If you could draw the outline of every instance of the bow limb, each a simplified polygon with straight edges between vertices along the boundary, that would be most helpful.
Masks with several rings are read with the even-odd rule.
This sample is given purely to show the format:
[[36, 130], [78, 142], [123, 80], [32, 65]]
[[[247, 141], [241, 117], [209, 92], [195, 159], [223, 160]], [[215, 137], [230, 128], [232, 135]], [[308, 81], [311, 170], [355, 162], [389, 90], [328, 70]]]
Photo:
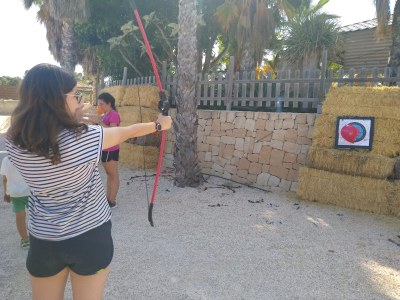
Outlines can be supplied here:
[[[162, 85], [158, 71], [148, 39], [141, 20], [136, 4], [134, 0], [130, 0], [131, 5], [136, 19], [140, 29], [148, 55], [150, 59], [157, 83], [159, 91], [160, 98], [159, 102], [158, 107], [161, 111], [163, 115], [168, 115], [169, 104], [163, 91]], [[158, 185], [159, 178], [161, 171], [165, 140], [166, 138], [166, 132], [162, 130], [162, 135], [161, 140], [159, 157], [156, 171], [156, 175], [154, 183], [152, 195], [148, 210], [148, 219], [151, 226], [154, 226], [152, 215], [156, 193]]]

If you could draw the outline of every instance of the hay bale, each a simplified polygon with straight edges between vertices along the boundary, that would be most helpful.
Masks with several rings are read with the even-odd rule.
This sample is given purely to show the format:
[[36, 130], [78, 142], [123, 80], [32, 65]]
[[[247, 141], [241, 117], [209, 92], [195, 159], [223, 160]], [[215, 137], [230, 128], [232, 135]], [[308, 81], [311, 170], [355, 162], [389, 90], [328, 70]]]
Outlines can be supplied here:
[[143, 107], [158, 109], [158, 103], [160, 98], [158, 88], [155, 86], [146, 86], [142, 85], [140, 86], [136, 85], [134, 86], [130, 86], [126, 87], [125, 93], [122, 102], [122, 106], [137, 106], [141, 105]]
[[[372, 149], [369, 153], [390, 157], [395, 157], [400, 155], [400, 140], [397, 135], [400, 131], [400, 121], [392, 119], [376, 118], [375, 120], [373, 142]], [[335, 140], [336, 130], [337, 116], [329, 114], [323, 114], [316, 118], [313, 134], [312, 145], [321, 148], [333, 149], [335, 146]], [[368, 153], [370, 151], [366, 150], [354, 149], [353, 151]]]
[[373, 153], [366, 153], [349, 150], [329, 149], [314, 146], [309, 148], [308, 157], [309, 166], [313, 168], [343, 174], [355, 176], [362, 176], [380, 179], [385, 179], [393, 175], [395, 165], [398, 159], [390, 158], [385, 156], [372, 154]]
[[398, 100], [400, 97], [400, 88], [396, 87], [344, 87], [340, 88], [335, 88], [330, 90], [322, 107], [322, 112], [336, 116], [346, 115], [351, 116], [372, 116], [378, 118], [384, 118], [400, 120], [400, 107], [398, 104]]
[[144, 169], [144, 160], [145, 158], [146, 169], [151, 169], [156, 168], [158, 160], [159, 152], [159, 148], [151, 146], [144, 146], [127, 143], [125, 142], [120, 145], [120, 163], [136, 168], [140, 168]]
[[120, 114], [121, 118], [121, 126], [125, 126], [137, 123], [146, 122], [151, 122], [156, 120], [160, 112], [158, 109], [147, 108], [145, 107], [140, 108], [139, 106], [124, 106], [118, 108], [118, 113]]
[[390, 181], [357, 176], [351, 176], [304, 167], [301, 167], [299, 171], [299, 180], [297, 192], [298, 196], [304, 199], [354, 209], [382, 214], [391, 214], [391, 209], [392, 197], [394, 188], [394, 184]]
[[126, 86], [113, 86], [111, 87], [107, 87], [101, 90], [100, 90], [99, 94], [104, 93], [106, 92], [111, 94], [115, 99], [116, 103], [116, 106], [122, 106], [122, 104], [125, 92]]

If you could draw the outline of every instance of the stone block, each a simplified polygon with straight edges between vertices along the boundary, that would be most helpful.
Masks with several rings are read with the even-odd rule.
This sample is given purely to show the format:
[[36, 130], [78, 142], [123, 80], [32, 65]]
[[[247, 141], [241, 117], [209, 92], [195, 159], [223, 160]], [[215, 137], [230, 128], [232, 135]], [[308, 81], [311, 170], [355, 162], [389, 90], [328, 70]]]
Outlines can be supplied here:
[[308, 130], [307, 137], [311, 139], [312, 139], [313, 135], [314, 127], [312, 126], [310, 126]]
[[236, 138], [235, 145], [235, 150], [243, 151], [244, 149], [244, 139], [242, 138]]
[[212, 153], [210, 152], [205, 152], [204, 162], [205, 161], [212, 161]]
[[316, 114], [306, 114], [307, 122], [307, 124], [312, 125], [316, 124], [315, 123]]
[[230, 161], [226, 159], [219, 156], [217, 156], [213, 158], [213, 162], [223, 167]]
[[261, 164], [253, 162], [251, 162], [249, 168], [248, 172], [250, 173], [248, 174], [253, 174], [257, 175], [261, 173], [262, 169], [262, 168]]
[[311, 139], [307, 137], [298, 137], [297, 141], [296, 142], [297, 144], [302, 145], [311, 145], [312, 143], [312, 139]]
[[284, 120], [275, 120], [274, 124], [274, 128], [275, 130], [279, 130], [282, 129], [283, 121]]
[[212, 115], [212, 111], [204, 110], [198, 110], [197, 112], [199, 119], [204, 119], [206, 120], [211, 119]]
[[210, 144], [201, 143], [197, 143], [197, 150], [200, 152], [205, 152], [210, 151]]
[[290, 171], [282, 166], [277, 166], [271, 165], [269, 171], [270, 174], [277, 177], [281, 179], [287, 179], [287, 177], [289, 172]]
[[266, 122], [265, 129], [268, 131], [272, 131], [270, 132], [274, 131], [275, 127], [274, 121], [272, 120], [266, 120]]
[[290, 181], [289, 181], [282, 179], [279, 185], [279, 187], [286, 191], [290, 191], [291, 186], [292, 182]]
[[274, 112], [270, 113], [270, 115], [269, 120], [270, 120], [274, 121], [279, 119], [279, 114], [281, 113], [272, 113]]
[[221, 141], [224, 137], [218, 137], [208, 136], [206, 140], [206, 143], [212, 145], [219, 146]]
[[302, 148], [302, 146], [297, 144], [297, 143], [288, 142], [284, 142], [283, 149], [284, 151], [295, 154], [299, 154], [301, 152]]
[[244, 157], [244, 152], [243, 151], [235, 150], [234, 153], [234, 157], [240, 158]]
[[283, 143], [284, 143], [283, 141], [273, 140], [270, 143], [270, 145], [272, 148], [282, 150], [283, 148]]
[[285, 140], [285, 136], [286, 132], [285, 130], [275, 130], [272, 135], [272, 140], [283, 141]]
[[297, 192], [298, 187], [298, 183], [296, 182], [292, 182], [291, 186], [290, 191], [295, 192]]
[[211, 150], [212, 156], [217, 156], [219, 155], [219, 151], [220, 147], [218, 146], [213, 146], [215, 145], [211, 146]]
[[226, 122], [227, 116], [227, 111], [221, 111], [220, 114], [220, 120], [221, 124], [225, 122]]
[[253, 153], [254, 144], [254, 140], [256, 140], [252, 137], [246, 137], [244, 141], [244, 152], [247, 153]]
[[238, 138], [245, 138], [247, 133], [247, 130], [245, 129], [233, 129], [232, 134], [233, 137]]
[[216, 163], [214, 163], [212, 169], [216, 172], [222, 175], [224, 172], [224, 167], [219, 165]]
[[298, 136], [303, 137], [307, 137], [309, 129], [309, 126], [307, 125], [299, 124], [297, 129], [298, 131]]
[[284, 140], [286, 141], [293, 142], [293, 143], [297, 142], [298, 138], [297, 130], [293, 129], [288, 129], [285, 133]]
[[236, 175], [237, 173], [237, 166], [233, 165], [230, 165], [228, 164], [224, 166], [224, 169], [228, 172], [233, 175]]
[[255, 136], [255, 140], [261, 142], [266, 142], [271, 141], [272, 137], [273, 131], [269, 132], [265, 130], [257, 130]]
[[243, 128], [245, 127], [246, 119], [245, 117], [236, 117], [234, 121], [235, 128]]
[[221, 131], [232, 130], [235, 128], [233, 123], [221, 122], [220, 129]]
[[261, 186], [266, 186], [268, 185], [268, 181], [271, 175], [268, 173], [262, 173], [257, 176], [256, 183]]
[[221, 129], [221, 121], [218, 119], [214, 119], [211, 126], [211, 131], [220, 131]]
[[269, 164], [272, 150], [273, 149], [269, 146], [262, 146], [261, 150], [260, 151], [259, 159], [259, 163], [265, 164]]
[[269, 164], [272, 166], [281, 166], [283, 161], [284, 154], [285, 152], [281, 150], [276, 149], [272, 149], [271, 153], [270, 162]]
[[255, 142], [253, 150], [253, 153], [256, 154], [260, 153], [261, 149], [263, 145], [263, 142]]
[[236, 138], [227, 136], [223, 136], [222, 138], [221, 136], [221, 142], [227, 144], [235, 145], [236, 141]]
[[285, 153], [284, 157], [283, 162], [290, 163], [296, 163], [297, 161], [297, 157], [299, 157], [295, 154], [291, 153]]
[[307, 115], [305, 114], [297, 114], [296, 116], [295, 123], [298, 124], [307, 124]]
[[246, 170], [246, 173], [249, 168], [250, 166], [250, 161], [246, 158], [244, 158], [242, 157], [239, 161], [238, 168], [241, 170]]
[[283, 119], [282, 129], [292, 129], [294, 125], [294, 120], [292, 119], [285, 119], [284, 121]]
[[250, 162], [258, 162], [259, 158], [259, 155], [257, 154], [249, 154], [248, 153], [247, 158]]
[[227, 159], [232, 159], [234, 152], [234, 145], [226, 145], [226, 146], [223, 151], [222, 154], [223, 157]]
[[244, 128], [247, 130], [252, 131], [254, 131], [255, 127], [255, 121], [252, 119], [246, 119], [245, 126]]
[[238, 170], [237, 172], [237, 176], [241, 177], [242, 178], [247, 178], [248, 174], [248, 171], [246, 170]]
[[281, 180], [277, 177], [271, 175], [268, 180], [268, 181], [267, 185], [273, 187], [278, 187], [280, 183]]
[[264, 119], [258, 119], [255, 123], [255, 129], [260, 130], [264, 130], [266, 125], [266, 120]]
[[226, 122], [229, 123], [233, 123], [235, 119], [236, 115], [236, 112], [232, 111], [228, 111], [230, 112], [227, 112], [226, 118]]

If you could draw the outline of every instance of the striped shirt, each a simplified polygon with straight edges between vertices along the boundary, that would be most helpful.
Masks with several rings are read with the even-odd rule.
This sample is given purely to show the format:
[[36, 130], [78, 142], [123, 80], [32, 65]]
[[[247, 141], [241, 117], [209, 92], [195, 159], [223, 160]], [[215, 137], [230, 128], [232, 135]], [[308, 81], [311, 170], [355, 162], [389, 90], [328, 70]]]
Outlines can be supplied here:
[[100, 176], [98, 167], [103, 141], [103, 129], [99, 126], [89, 126], [88, 132], [77, 135], [72, 132], [65, 130], [59, 134], [58, 141], [61, 157], [61, 162], [53, 165], [50, 160], [19, 148], [6, 139], [6, 147], [9, 158], [19, 171], [31, 190], [28, 207], [29, 215], [28, 229], [30, 234], [39, 239], [58, 241], [74, 237], [101, 225], [111, 219], [111, 211], [108, 204]]

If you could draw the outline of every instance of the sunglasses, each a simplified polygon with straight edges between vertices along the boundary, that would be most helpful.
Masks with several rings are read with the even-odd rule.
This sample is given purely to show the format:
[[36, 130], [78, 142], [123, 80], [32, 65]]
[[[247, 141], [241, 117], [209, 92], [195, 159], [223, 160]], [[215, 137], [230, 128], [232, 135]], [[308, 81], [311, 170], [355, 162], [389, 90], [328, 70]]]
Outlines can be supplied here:
[[81, 103], [82, 99], [83, 99], [83, 95], [79, 92], [74, 93], [76, 94], [63, 94], [66, 95], [70, 95], [75, 97], [77, 101], [78, 104]]

